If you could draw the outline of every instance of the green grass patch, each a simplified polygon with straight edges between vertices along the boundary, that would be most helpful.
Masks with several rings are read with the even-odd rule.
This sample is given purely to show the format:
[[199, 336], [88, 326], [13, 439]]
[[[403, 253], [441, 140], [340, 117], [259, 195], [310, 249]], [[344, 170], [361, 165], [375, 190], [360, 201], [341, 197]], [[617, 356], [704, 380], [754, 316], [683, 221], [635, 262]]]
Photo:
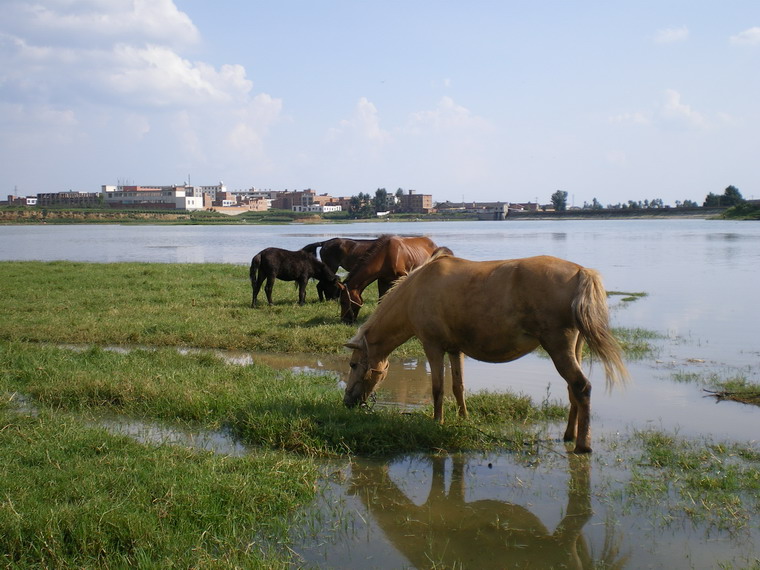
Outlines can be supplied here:
[[438, 450], [520, 449], [534, 439], [532, 423], [565, 417], [566, 409], [545, 402], [536, 406], [527, 398], [510, 394], [481, 394], [470, 397], [471, 418], [458, 422], [453, 407], [447, 411], [448, 423], [442, 426], [433, 421], [430, 409], [401, 414], [396, 410], [378, 409], [371, 412], [344, 408], [336, 377], [317, 376], [280, 371], [261, 365], [244, 366], [229, 364], [209, 353], [181, 354], [174, 350], [136, 350], [125, 354], [96, 348], [80, 351], [31, 344], [13, 343], [0, 346], [1, 390], [7, 393], [17, 392], [29, 396], [43, 408], [74, 411], [103, 410], [141, 418], [186, 422], [212, 428], [226, 427], [247, 444], [261, 448], [291, 451], [307, 455], [335, 455], [352, 454], [377, 455]]
[[676, 381], [694, 383], [703, 386], [704, 391], [720, 400], [726, 400], [760, 406], [760, 384], [749, 381], [745, 375], [737, 374], [726, 378], [716, 373], [704, 373], [684, 371], [677, 371], [670, 376]]
[[632, 459], [631, 478], [627, 488], [627, 494], [634, 503], [656, 508], [666, 523], [685, 514], [689, 519], [721, 529], [734, 530], [746, 527], [760, 507], [760, 451], [756, 446], [731, 443], [695, 442], [659, 431], [652, 430], [636, 432], [633, 444], [642, 451], [640, 457]]
[[[274, 288], [274, 306], [266, 306], [263, 290], [260, 295], [261, 306], [251, 310], [251, 290], [247, 267], [227, 264], [93, 263], [56, 262], [0, 262], [0, 340], [104, 346], [174, 346], [271, 352], [336, 354], [344, 352], [343, 343], [354, 335], [357, 327], [340, 322], [340, 308], [336, 301], [319, 303], [315, 283], [309, 283], [306, 306], [297, 306], [297, 292], [292, 283], [278, 281]], [[614, 329], [627, 354], [635, 358], [646, 356], [653, 350], [648, 340], [657, 336], [638, 329]], [[373, 284], [364, 291], [365, 305], [360, 316], [360, 324], [377, 307], [377, 289]], [[421, 344], [413, 339], [394, 350], [394, 356], [424, 356]]]
[[607, 291], [607, 297], [615, 296], [619, 296], [621, 297], [620, 301], [626, 303], [635, 301], [648, 296], [648, 293], [644, 292], [634, 292], [612, 291]]
[[79, 568], [174, 567], [179, 568], [288, 567], [288, 552], [280, 546], [287, 541], [288, 523], [299, 507], [314, 498], [317, 469], [313, 462], [272, 452], [234, 458], [169, 446], [149, 446], [87, 426], [65, 414], [43, 411], [32, 416], [14, 413], [0, 408], [0, 561], [7, 567]]

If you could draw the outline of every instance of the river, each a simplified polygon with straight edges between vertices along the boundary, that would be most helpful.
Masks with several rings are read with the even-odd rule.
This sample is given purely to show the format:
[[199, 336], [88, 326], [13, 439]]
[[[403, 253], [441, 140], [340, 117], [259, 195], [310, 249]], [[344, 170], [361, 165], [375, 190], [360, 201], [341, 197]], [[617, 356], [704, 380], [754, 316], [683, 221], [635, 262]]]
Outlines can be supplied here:
[[[758, 520], [752, 521], [750, 536], [740, 540], [717, 533], [707, 547], [708, 528], [681, 528], [658, 532], [649, 521], [615, 510], [600, 496], [613, 472], [599, 465], [612, 451], [620, 434], [653, 427], [688, 437], [745, 442], [757, 439], [760, 428], [760, 409], [730, 402], [717, 403], [696, 384], [676, 380], [683, 373], [726, 378], [739, 375], [760, 382], [760, 223], [685, 219], [593, 220], [323, 224], [248, 226], [44, 225], [0, 226], [0, 260], [66, 260], [92, 262], [228, 263], [246, 265], [257, 251], [270, 246], [294, 249], [335, 236], [365, 238], [387, 233], [426, 235], [463, 257], [475, 260], [515, 258], [541, 254], [555, 255], [601, 271], [607, 290], [647, 293], [632, 303], [611, 297], [613, 326], [656, 331], [658, 355], [628, 364], [633, 379], [627, 388], [604, 392], [600, 366], [592, 367], [595, 461], [590, 479], [565, 461], [548, 469], [532, 467], [504, 455], [438, 459], [426, 457], [399, 458], [381, 467], [359, 462], [347, 468], [349, 483], [331, 483], [325, 517], [334, 523], [310, 534], [298, 550], [306, 565], [384, 567], [424, 566], [416, 556], [406, 536], [429, 533], [428, 546], [443, 532], [454, 555], [429, 562], [443, 566], [464, 558], [476, 540], [450, 519], [447, 530], [402, 522], [423, 517], [450, 517], [454, 503], [475, 520], [513, 516], [513, 523], [557, 529], [567, 511], [579, 508], [570, 482], [590, 480], [595, 515], [579, 531], [593, 556], [580, 567], [603, 563], [601, 555], [612, 533], [629, 556], [621, 567], [708, 568], [724, 561], [737, 565], [760, 556]], [[540, 400], [547, 395], [565, 401], [565, 387], [548, 360], [531, 355], [513, 363], [497, 365], [466, 361], [465, 382], [468, 390], [511, 388]], [[465, 567], [505, 567], [536, 564], [533, 554], [548, 546], [574, 560], [585, 560], [574, 546], [559, 545], [554, 532], [493, 536], [497, 540], [527, 541], [523, 558], [508, 548], [501, 553], [516, 563], [500, 563], [497, 558], [473, 556]], [[415, 403], [430, 399], [424, 361], [394, 362], [383, 392], [383, 400]], [[253, 356], [280, 365], [344, 373], [345, 358]], [[240, 305], [248, 302], [250, 291], [240, 291]], [[382, 513], [395, 511], [396, 527]], [[334, 521], [349, 518], [351, 531]], [[383, 500], [364, 499], [370, 490]], [[335, 514], [335, 504], [342, 504], [347, 512]], [[562, 425], [552, 436], [560, 437]]]

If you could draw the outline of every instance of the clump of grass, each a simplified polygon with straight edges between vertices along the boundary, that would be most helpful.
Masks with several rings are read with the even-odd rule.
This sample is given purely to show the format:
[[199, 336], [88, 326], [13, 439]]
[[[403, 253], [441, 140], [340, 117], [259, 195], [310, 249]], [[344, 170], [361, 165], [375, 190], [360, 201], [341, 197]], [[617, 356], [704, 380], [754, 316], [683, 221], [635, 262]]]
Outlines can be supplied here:
[[719, 400], [726, 400], [760, 406], [760, 385], [754, 382], [749, 381], [745, 375], [739, 374], [725, 378], [716, 373], [703, 373], [679, 371], [670, 375], [674, 380], [680, 382], [691, 382], [704, 386], [704, 391]]
[[655, 505], [669, 514], [671, 520], [681, 514], [696, 522], [703, 522], [721, 529], [735, 530], [746, 526], [760, 507], [760, 450], [750, 445], [696, 442], [657, 430], [635, 432], [634, 438], [642, 447], [641, 456], [633, 461], [632, 475], [628, 487], [628, 495], [637, 503]]
[[613, 334], [620, 344], [627, 358], [633, 360], [638, 360], [651, 357], [657, 353], [658, 349], [651, 341], [658, 340], [666, 337], [654, 331], [638, 328], [626, 328], [614, 327]]
[[608, 297], [614, 296], [618, 296], [622, 297], [619, 301], [627, 303], [635, 301], [648, 296], [648, 293], [644, 292], [634, 292], [612, 291], [607, 291]]

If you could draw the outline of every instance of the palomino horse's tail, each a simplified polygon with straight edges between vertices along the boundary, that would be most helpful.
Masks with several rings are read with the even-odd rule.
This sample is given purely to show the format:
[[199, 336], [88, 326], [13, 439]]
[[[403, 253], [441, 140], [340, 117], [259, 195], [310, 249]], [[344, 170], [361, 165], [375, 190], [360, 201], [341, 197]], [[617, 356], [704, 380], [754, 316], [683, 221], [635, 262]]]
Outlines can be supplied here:
[[602, 284], [600, 275], [594, 270], [583, 268], [580, 273], [580, 282], [578, 290], [572, 305], [576, 325], [591, 351], [595, 355], [602, 361], [605, 371], [608, 388], [618, 382], [624, 382], [628, 377], [628, 373], [622, 358], [622, 349], [613, 335], [609, 326], [609, 317], [606, 292]]

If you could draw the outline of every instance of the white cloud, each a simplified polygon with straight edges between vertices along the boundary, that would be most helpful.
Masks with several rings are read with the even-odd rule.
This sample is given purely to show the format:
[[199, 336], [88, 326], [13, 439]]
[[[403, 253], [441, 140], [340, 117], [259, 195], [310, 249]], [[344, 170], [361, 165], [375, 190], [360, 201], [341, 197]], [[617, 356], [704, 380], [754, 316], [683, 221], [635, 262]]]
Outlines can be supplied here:
[[690, 106], [682, 102], [680, 93], [672, 89], [667, 89], [665, 93], [665, 100], [659, 109], [659, 118], [668, 124], [676, 126], [692, 128], [704, 128], [708, 126], [707, 122], [703, 115], [696, 111]]
[[72, 46], [110, 44], [116, 41], [141, 42], [156, 42], [178, 46], [196, 43], [199, 39], [199, 32], [188, 16], [177, 8], [172, 0], [46, 0], [33, 3], [20, 0], [5, 0], [4, 17], [14, 29], [36, 44]]
[[[667, 89], [664, 93], [663, 99], [655, 107], [652, 112], [642, 111], [627, 112], [609, 117], [609, 122], [614, 124], [650, 126], [685, 129], [702, 129], [710, 126], [706, 117], [682, 101], [681, 94], [673, 89]], [[719, 119], [726, 124], [725, 116]]]
[[689, 30], [685, 25], [677, 28], [666, 28], [657, 31], [654, 38], [654, 42], [660, 44], [668, 44], [686, 41], [689, 36]]
[[438, 106], [432, 110], [422, 111], [411, 114], [406, 128], [407, 132], [416, 133], [432, 130], [437, 132], [458, 129], [490, 129], [489, 124], [483, 119], [475, 115], [468, 109], [455, 103], [451, 97], [445, 96], [439, 102]]
[[730, 37], [730, 43], [737, 45], [760, 45], [760, 27], [752, 27], [737, 34]]
[[377, 109], [373, 103], [363, 97], [358, 102], [354, 110], [353, 116], [349, 119], [341, 120], [338, 127], [329, 129], [327, 136], [327, 141], [335, 141], [344, 138], [348, 138], [378, 144], [382, 144], [391, 140], [390, 133], [385, 130], [381, 127]]

